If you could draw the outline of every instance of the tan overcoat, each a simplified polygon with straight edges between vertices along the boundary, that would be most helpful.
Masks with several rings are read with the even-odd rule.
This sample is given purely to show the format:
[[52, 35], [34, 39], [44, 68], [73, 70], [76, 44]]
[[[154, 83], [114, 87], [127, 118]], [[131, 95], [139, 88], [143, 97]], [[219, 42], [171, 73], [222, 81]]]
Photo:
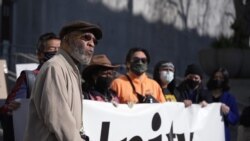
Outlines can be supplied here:
[[24, 140], [27, 141], [82, 141], [79, 132], [82, 125], [82, 100], [81, 79], [79, 71], [73, 60], [65, 51], [61, 49], [57, 54], [43, 65], [38, 75], [32, 91], [29, 108], [28, 123], [26, 128]]

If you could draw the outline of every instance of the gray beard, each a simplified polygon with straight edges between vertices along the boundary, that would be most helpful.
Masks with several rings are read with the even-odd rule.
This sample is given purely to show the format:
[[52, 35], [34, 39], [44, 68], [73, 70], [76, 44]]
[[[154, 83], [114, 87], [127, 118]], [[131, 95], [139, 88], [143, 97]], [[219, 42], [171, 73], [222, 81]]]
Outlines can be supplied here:
[[78, 49], [75, 47], [70, 54], [71, 54], [72, 57], [77, 60], [80, 64], [84, 65], [88, 65], [90, 61], [91, 57], [86, 56], [85, 54], [80, 52], [80, 49]]
[[70, 53], [71, 56], [81, 64], [84, 65], [88, 65], [90, 62], [92, 56], [90, 56], [86, 55], [85, 50], [81, 47], [82, 46], [76, 43], [72, 43], [70, 44], [72, 47], [72, 51]]

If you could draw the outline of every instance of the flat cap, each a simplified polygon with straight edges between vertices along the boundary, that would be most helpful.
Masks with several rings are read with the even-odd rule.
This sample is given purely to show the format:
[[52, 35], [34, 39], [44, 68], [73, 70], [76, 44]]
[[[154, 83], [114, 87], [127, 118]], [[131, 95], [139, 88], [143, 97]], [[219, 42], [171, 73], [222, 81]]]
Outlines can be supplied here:
[[101, 39], [102, 37], [102, 32], [99, 26], [96, 25], [85, 21], [74, 21], [70, 23], [62, 27], [62, 28], [59, 34], [61, 40], [64, 36], [74, 31], [80, 31], [93, 33], [97, 40]]

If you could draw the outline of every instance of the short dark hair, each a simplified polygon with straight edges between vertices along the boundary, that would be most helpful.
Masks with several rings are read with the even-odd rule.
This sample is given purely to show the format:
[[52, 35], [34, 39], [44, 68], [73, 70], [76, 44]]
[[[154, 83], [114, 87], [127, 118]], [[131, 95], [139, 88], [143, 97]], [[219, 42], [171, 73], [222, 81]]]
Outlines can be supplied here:
[[224, 79], [222, 83], [222, 90], [224, 91], [228, 91], [230, 89], [229, 82], [229, 73], [226, 68], [224, 68], [220, 67], [220, 68], [215, 69], [209, 79], [207, 83], [207, 87], [209, 91], [210, 90], [212, 89], [212, 82], [216, 73], [219, 72], [221, 72], [223, 76]]
[[147, 50], [143, 48], [135, 47], [133, 48], [131, 48], [128, 52], [126, 56], [126, 60], [125, 64], [129, 63], [131, 59], [135, 52], [137, 52], [141, 51], [146, 55], [147, 59], [147, 62], [149, 65], [150, 61], [150, 56]]
[[60, 40], [60, 39], [56, 34], [52, 32], [47, 32], [49, 33], [42, 34], [39, 38], [37, 43], [37, 47], [36, 50], [37, 54], [42, 53], [43, 53], [44, 50], [46, 46], [45, 44], [48, 40], [55, 39]]

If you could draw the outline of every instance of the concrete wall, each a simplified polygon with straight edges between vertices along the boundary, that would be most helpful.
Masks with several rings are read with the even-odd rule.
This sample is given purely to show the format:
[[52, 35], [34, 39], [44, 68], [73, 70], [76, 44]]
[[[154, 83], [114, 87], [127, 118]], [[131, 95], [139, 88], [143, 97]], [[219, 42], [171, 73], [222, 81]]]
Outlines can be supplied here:
[[[114, 63], [123, 63], [127, 52], [131, 47], [138, 46], [148, 49], [151, 55], [151, 62], [149, 70], [151, 73], [157, 61], [162, 60], [170, 60], [174, 62], [178, 74], [181, 78], [184, 73], [186, 66], [191, 63], [195, 63], [199, 64], [198, 53], [201, 49], [210, 47], [210, 43], [217, 37], [222, 34], [229, 37], [232, 33], [230, 27], [235, 17], [235, 13], [233, 0], [221, 0], [217, 1], [213, 0], [193, 0], [189, 1], [175, 0], [176, 1], [168, 0], [52, 0], [35, 0], [16, 0], [14, 3], [13, 28], [13, 32], [12, 55], [17, 52], [30, 53], [35, 53], [35, 46], [38, 36], [45, 32], [52, 31], [58, 33], [63, 25], [68, 22], [74, 20], [86, 20], [96, 23], [102, 27], [104, 34], [103, 38], [96, 48], [96, 53], [104, 53], [108, 55]], [[249, 95], [249, 89], [247, 88], [248, 80], [232, 80], [232, 89], [235, 94], [241, 94], [245, 96]], [[14, 70], [15, 61], [21, 60], [12, 57], [12, 64], [7, 64]], [[242, 102], [245, 98], [239, 97]], [[243, 102], [244, 106], [248, 102]]]
[[[31, 53], [35, 53], [35, 44], [39, 35], [45, 32], [52, 31], [58, 33], [63, 24], [73, 20], [87, 20], [99, 24], [102, 28], [104, 33], [104, 37], [96, 49], [96, 53], [104, 53], [108, 55], [114, 63], [123, 63], [127, 52], [131, 47], [138, 46], [148, 49], [151, 55], [152, 59], [149, 70], [151, 73], [157, 61], [162, 60], [170, 60], [174, 62], [176, 66], [177, 74], [183, 76], [186, 66], [191, 63], [199, 63], [198, 56], [199, 50], [210, 46], [211, 41], [221, 34], [228, 36], [233, 33], [230, 29], [230, 25], [233, 21], [234, 15], [234, 9], [232, 0], [222, 0], [218, 1], [210, 0], [205, 1], [201, 0], [184, 1], [160, 0], [52, 0], [54, 1], [46, 0], [14, 0], [13, 37], [12, 53], [18, 52]], [[14, 61], [12, 61], [11, 68], [13, 68]]]

